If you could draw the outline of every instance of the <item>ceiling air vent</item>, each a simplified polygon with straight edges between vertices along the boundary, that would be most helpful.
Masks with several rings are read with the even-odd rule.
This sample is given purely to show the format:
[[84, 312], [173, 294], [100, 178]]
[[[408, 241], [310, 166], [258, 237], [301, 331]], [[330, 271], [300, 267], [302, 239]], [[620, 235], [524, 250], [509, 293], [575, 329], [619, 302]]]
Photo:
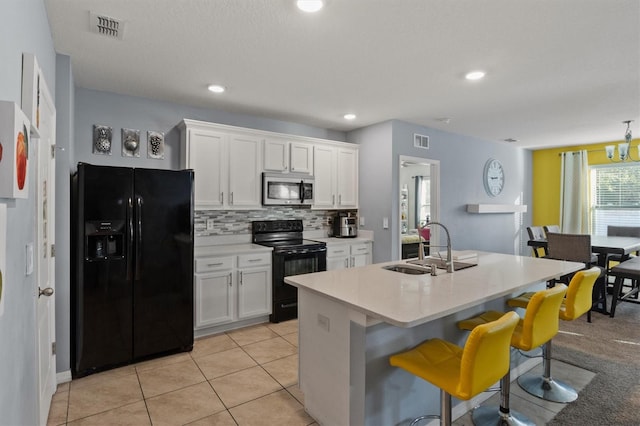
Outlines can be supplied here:
[[90, 28], [92, 32], [122, 41], [124, 32], [124, 22], [111, 17], [106, 16], [93, 13], [90, 13]]
[[417, 134], [414, 134], [414, 147], [425, 149], [429, 149], [429, 136]]

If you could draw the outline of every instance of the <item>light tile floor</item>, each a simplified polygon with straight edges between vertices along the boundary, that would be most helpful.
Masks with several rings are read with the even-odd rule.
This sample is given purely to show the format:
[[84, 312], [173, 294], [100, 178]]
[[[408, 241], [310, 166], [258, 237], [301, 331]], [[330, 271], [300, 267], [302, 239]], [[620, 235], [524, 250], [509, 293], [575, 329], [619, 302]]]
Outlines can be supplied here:
[[[49, 425], [187, 425], [197, 426], [292, 425], [315, 425], [314, 420], [304, 412], [302, 393], [297, 386], [298, 377], [297, 320], [275, 324], [263, 324], [195, 340], [193, 351], [165, 357], [93, 375], [59, 385], [53, 398], [48, 421]], [[546, 402], [525, 393], [513, 382], [511, 389], [511, 407], [530, 417], [537, 424], [546, 424], [565, 405]], [[594, 374], [554, 360], [553, 368], [554, 376], [580, 389], [590, 381]], [[453, 423], [459, 426], [472, 424], [470, 415], [466, 414]], [[495, 395], [486, 403], [499, 404], [499, 395]]]

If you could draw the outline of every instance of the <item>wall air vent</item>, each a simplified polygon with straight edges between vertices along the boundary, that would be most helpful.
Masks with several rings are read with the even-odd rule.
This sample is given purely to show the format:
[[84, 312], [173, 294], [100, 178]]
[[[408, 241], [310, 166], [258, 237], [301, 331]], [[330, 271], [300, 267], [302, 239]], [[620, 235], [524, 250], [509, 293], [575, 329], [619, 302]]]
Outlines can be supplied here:
[[111, 17], [106, 16], [93, 13], [90, 13], [90, 28], [92, 32], [122, 41], [124, 33], [124, 22]]
[[425, 149], [429, 149], [429, 136], [417, 134], [414, 134], [414, 147]]

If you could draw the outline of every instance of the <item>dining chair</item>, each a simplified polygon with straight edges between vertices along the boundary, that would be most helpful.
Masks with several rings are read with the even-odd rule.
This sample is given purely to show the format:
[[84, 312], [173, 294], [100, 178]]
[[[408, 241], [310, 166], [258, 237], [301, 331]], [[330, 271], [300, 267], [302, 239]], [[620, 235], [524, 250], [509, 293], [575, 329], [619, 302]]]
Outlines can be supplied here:
[[[640, 226], [624, 226], [608, 225], [607, 230], [607, 236], [616, 236], [635, 237], [640, 238]], [[605, 265], [607, 270], [607, 274], [610, 275], [611, 269], [626, 259], [626, 258], [619, 254], [609, 254], [607, 256]], [[613, 290], [614, 283], [607, 281], [608, 291]], [[632, 280], [630, 285], [633, 289], [638, 286], [637, 280]], [[626, 286], [624, 277], [621, 282], [621, 286]], [[639, 254], [637, 251], [631, 254], [637, 256]]]
[[543, 228], [545, 235], [549, 233], [549, 232], [556, 233], [560, 233], [560, 229], [559, 225], [544, 225]]
[[[538, 226], [527, 227], [527, 230], [530, 240], [541, 240], [545, 239], [545, 235], [542, 227]], [[546, 257], [548, 253], [546, 248], [532, 247], [533, 253], [535, 257], [540, 257], [540, 250], [542, 250], [542, 257]]]
[[[602, 304], [602, 311], [606, 313], [606, 278], [605, 269], [598, 266], [598, 256], [591, 251], [591, 236], [588, 234], [570, 234], [547, 232], [547, 239], [548, 258], [553, 259], [585, 263], [585, 270], [595, 266], [600, 269], [600, 273], [593, 290], [593, 298], [594, 306]], [[568, 285], [574, 274], [569, 274], [557, 280]], [[588, 314], [588, 321], [591, 322], [590, 311]]]

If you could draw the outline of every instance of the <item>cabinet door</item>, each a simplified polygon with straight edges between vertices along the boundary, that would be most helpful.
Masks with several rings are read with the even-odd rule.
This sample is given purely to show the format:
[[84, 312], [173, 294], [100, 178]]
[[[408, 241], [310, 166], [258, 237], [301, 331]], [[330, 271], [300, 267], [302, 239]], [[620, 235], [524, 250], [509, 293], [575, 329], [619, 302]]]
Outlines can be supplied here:
[[298, 142], [290, 142], [290, 168], [291, 172], [313, 174], [313, 147], [311, 144]]
[[238, 278], [239, 282], [238, 287], [238, 318], [243, 319], [263, 315], [271, 314], [271, 270], [268, 266], [262, 268], [240, 269]]
[[234, 321], [234, 302], [235, 298], [234, 289], [234, 273], [230, 270], [221, 271], [204, 274], [196, 274], [195, 287], [195, 329]]
[[242, 208], [253, 207], [259, 207], [261, 200], [260, 196], [261, 184], [260, 174], [261, 168], [261, 152], [262, 148], [260, 139], [256, 137], [233, 135], [229, 135], [229, 189], [228, 204], [230, 208], [238, 207]]
[[201, 208], [211, 208], [222, 207], [224, 202], [224, 189], [227, 184], [226, 174], [227, 166], [225, 151], [225, 134], [195, 129], [189, 129], [187, 135], [186, 146], [186, 167], [194, 170], [194, 193], [196, 209]]
[[334, 208], [336, 200], [335, 194], [336, 178], [336, 162], [335, 158], [336, 152], [335, 148], [328, 146], [321, 146], [315, 145], [314, 150], [314, 208]]
[[371, 243], [357, 243], [351, 245], [350, 250], [351, 256], [350, 263], [350, 267], [356, 267], [363, 266], [367, 265], [371, 263]]
[[337, 159], [337, 208], [356, 208], [358, 203], [358, 153], [356, 149], [338, 148]]
[[336, 244], [327, 246], [327, 270], [338, 270], [348, 268], [350, 265], [350, 249], [349, 245], [334, 245]]
[[338, 270], [345, 269], [349, 267], [349, 256], [343, 256], [345, 257], [341, 257], [327, 258], [327, 269], [328, 271], [333, 270]]
[[283, 172], [288, 171], [289, 163], [288, 142], [276, 139], [266, 139], [264, 142], [264, 171], [272, 171]]

